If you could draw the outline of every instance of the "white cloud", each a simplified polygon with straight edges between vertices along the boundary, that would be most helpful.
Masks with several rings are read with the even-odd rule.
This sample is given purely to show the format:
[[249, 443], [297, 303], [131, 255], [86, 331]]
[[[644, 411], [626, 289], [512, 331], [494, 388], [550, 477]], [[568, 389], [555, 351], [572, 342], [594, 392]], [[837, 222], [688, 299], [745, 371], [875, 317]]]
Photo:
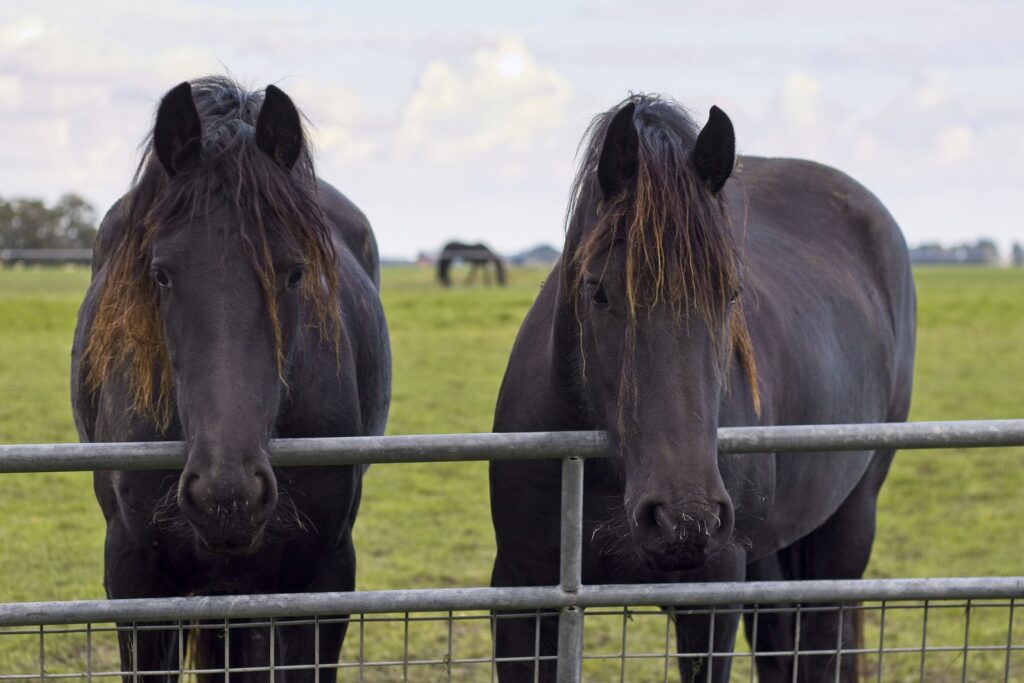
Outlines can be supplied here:
[[0, 53], [4, 53], [31, 43], [43, 35], [45, 30], [43, 21], [35, 17], [20, 17], [20, 18], [4, 22], [0, 29]]
[[862, 130], [856, 135], [855, 142], [855, 146], [857, 157], [861, 160], [867, 162], [875, 162], [879, 159], [882, 152], [877, 136], [872, 131]]
[[945, 164], [954, 164], [962, 162], [972, 155], [975, 145], [975, 134], [973, 129], [965, 125], [954, 125], [945, 127], [938, 131], [935, 143], [935, 154], [938, 161]]
[[781, 100], [784, 115], [790, 124], [796, 126], [813, 126], [817, 124], [819, 119], [819, 97], [821, 86], [816, 80], [805, 74], [796, 73], [787, 77], [784, 83]]
[[37, 158], [39, 150], [47, 150], [47, 154], [62, 153], [71, 145], [71, 121], [65, 117], [47, 117], [34, 120], [5, 120], [3, 126], [5, 138], [19, 142], [16, 148], [8, 147], [4, 158], [18, 157], [22, 160]]
[[913, 97], [915, 104], [919, 107], [926, 110], [935, 108], [948, 103], [952, 95], [948, 76], [945, 72], [929, 71], [915, 89]]
[[[983, 224], [1002, 238], [1020, 233], [1011, 208], [1024, 178], [1024, 101], [1018, 87], [1024, 65], [1021, 3], [982, 0], [970, 6], [918, 2], [905, 6], [867, 0], [870, 10], [886, 10], [887, 22], [878, 23], [872, 11], [803, 2], [771, 8], [745, 0], [729, 5], [663, 3], [570, 7], [526, 1], [507, 14], [477, 5], [438, 28], [436, 9], [408, 6], [397, 16], [372, 7], [214, 4], [185, 0], [152, 0], [142, 3], [11, 0], [0, 4], [0, 127], [6, 136], [0, 178], [3, 194], [54, 195], [79, 190], [98, 204], [107, 204], [127, 187], [158, 98], [181, 79], [229, 70], [248, 88], [277, 82], [309, 117], [320, 169], [372, 216], [384, 254], [408, 254], [457, 234], [510, 249], [544, 240], [557, 241], [577, 143], [590, 117], [637, 89], [675, 95], [703, 121], [710, 103], [722, 104], [733, 118], [743, 152], [810, 158], [834, 165], [861, 180], [891, 207], [912, 240], [972, 234]], [[972, 221], [966, 213], [987, 207], [991, 214]]]
[[365, 159], [379, 148], [380, 144], [373, 131], [368, 130], [368, 118], [362, 98], [354, 91], [341, 85], [305, 78], [285, 80], [277, 85], [288, 93], [310, 121], [314, 147], [319, 155], [329, 155], [341, 162], [351, 162]]
[[21, 79], [16, 76], [0, 74], [0, 112], [16, 110], [22, 106], [23, 95], [23, 91]]
[[504, 39], [473, 53], [467, 64], [454, 64], [445, 60], [431, 61], [421, 72], [416, 86], [402, 112], [399, 133], [400, 144], [413, 153], [424, 152], [436, 160], [452, 161], [475, 157], [499, 149], [519, 154], [537, 145], [544, 134], [558, 128], [565, 120], [571, 93], [570, 83], [555, 70], [538, 62], [522, 42], [514, 39]]

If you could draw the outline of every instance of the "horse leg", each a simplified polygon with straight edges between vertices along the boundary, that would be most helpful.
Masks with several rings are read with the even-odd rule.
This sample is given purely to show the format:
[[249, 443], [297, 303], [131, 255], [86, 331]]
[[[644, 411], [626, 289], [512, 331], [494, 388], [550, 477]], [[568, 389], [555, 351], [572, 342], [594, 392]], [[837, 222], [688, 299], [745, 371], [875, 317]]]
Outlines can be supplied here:
[[[867, 566], [875, 534], [877, 496], [892, 459], [894, 451], [879, 451], [859, 483], [839, 508], [822, 526], [787, 549], [792, 565], [798, 567], [798, 579], [860, 579]], [[835, 650], [840, 641], [843, 649], [857, 648], [860, 631], [856, 610], [803, 611], [800, 618], [799, 645], [801, 650]], [[836, 665], [840, 667], [839, 680], [850, 683], [856, 683], [858, 676], [856, 655], [800, 655], [797, 663], [799, 681], [810, 682], [836, 679]]]
[[[740, 619], [738, 606], [727, 606], [713, 612], [706, 611], [692, 612], [683, 607], [675, 615], [677, 650], [680, 655], [687, 653], [702, 653], [701, 655], [679, 656], [680, 679], [685, 683], [700, 681], [709, 681], [725, 683], [729, 681], [732, 660], [728, 657], [709, 657], [704, 654], [710, 651], [719, 654], [733, 652]], [[745, 577], [745, 564], [744, 551], [731, 545], [709, 558], [707, 564], [699, 570], [685, 573], [683, 580], [688, 583], [716, 581], [742, 581]]]
[[[787, 655], [769, 656], [761, 656], [756, 654], [762, 652], [791, 652], [794, 644], [794, 621], [792, 613], [787, 611], [777, 612], [758, 612], [756, 618], [753, 613], [745, 613], [744, 618], [745, 632], [753, 654], [760, 683], [788, 682], [792, 680], [792, 657]], [[790, 579], [783, 570], [781, 558], [778, 554], [774, 554], [747, 564], [747, 581], [781, 581]], [[782, 608], [786, 609], [786, 605], [769, 605], [768, 609]]]
[[127, 623], [117, 622], [122, 676], [124, 683], [175, 683], [178, 679], [178, 674], [145, 674], [140, 672], [151, 671], [174, 671], [179, 669], [178, 646], [175, 624], [162, 622], [141, 624], [148, 628], [153, 626], [155, 630], [137, 630], [139, 623]]
[[[105, 564], [104, 583], [108, 599], [170, 597], [178, 594], [173, 584], [160, 570], [161, 560], [150, 547], [131, 538], [119, 519], [113, 518], [108, 523], [105, 544]], [[179, 669], [178, 630], [175, 623], [118, 623], [118, 640], [124, 683], [174, 683], [178, 678], [177, 674], [145, 674], [146, 671], [170, 671]]]
[[[205, 622], [206, 627], [199, 630], [195, 639], [195, 668], [210, 670], [226, 669], [226, 671], [199, 674], [195, 677], [199, 683], [222, 683], [227, 680], [238, 683], [268, 683], [271, 679], [269, 674], [271, 646], [271, 635], [269, 626], [250, 626], [248, 620], [232, 620], [228, 629], [223, 629], [223, 622]], [[274, 661], [278, 665], [281, 661], [276, 647]], [[258, 669], [251, 672], [245, 669]]]
[[[337, 664], [348, 627], [348, 615], [332, 615], [329, 623], [314, 623], [295, 625], [283, 620], [277, 623], [276, 633], [277, 649], [280, 656], [280, 664], [293, 666], [302, 665], [310, 668], [288, 671], [284, 678], [276, 679], [291, 682], [307, 682], [334, 683], [337, 675]], [[346, 532], [343, 540], [330, 556], [319, 560], [317, 571], [311, 582], [300, 589], [304, 592], [349, 592], [355, 589], [356, 558], [350, 532]], [[317, 664], [324, 668], [314, 669]]]
[[[497, 666], [498, 678], [503, 683], [525, 683], [535, 681], [555, 681], [558, 641], [558, 615], [542, 616], [536, 613], [529, 614], [524, 611], [494, 611], [493, 620], [495, 657], [499, 660]], [[505, 587], [536, 585], [544, 585], [545, 581], [525, 582], [517, 578], [504, 564], [499, 553], [495, 562], [491, 585]], [[547, 584], [555, 584], [558, 580], [555, 575]], [[501, 661], [515, 658], [521, 661]]]

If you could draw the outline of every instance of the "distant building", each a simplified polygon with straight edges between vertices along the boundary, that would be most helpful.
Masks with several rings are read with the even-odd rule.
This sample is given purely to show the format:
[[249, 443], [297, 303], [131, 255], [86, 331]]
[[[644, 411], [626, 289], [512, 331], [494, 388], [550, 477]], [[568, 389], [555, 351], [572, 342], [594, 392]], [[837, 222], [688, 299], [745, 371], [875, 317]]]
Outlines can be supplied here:
[[978, 265], [999, 265], [1000, 257], [997, 245], [992, 240], [983, 239], [972, 245], [966, 243], [949, 247], [944, 247], [936, 243], [923, 244], [910, 250], [910, 258], [912, 263], [917, 264]]
[[561, 255], [559, 251], [548, 245], [539, 245], [530, 249], [515, 255], [509, 257], [508, 260], [511, 264], [518, 266], [530, 266], [551, 265], [560, 259]]

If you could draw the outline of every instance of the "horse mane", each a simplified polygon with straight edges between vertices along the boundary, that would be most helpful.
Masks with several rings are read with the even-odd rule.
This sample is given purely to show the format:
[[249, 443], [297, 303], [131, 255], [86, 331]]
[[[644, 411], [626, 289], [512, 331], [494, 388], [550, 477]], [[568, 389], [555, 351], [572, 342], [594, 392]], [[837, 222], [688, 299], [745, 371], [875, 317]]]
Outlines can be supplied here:
[[288, 171], [255, 145], [255, 125], [263, 100], [263, 92], [249, 92], [227, 77], [210, 76], [191, 81], [193, 98], [202, 124], [202, 160], [197, 168], [170, 177], [155, 156], [152, 129], [142, 144], [143, 153], [129, 190], [121, 202], [119, 219], [107, 227], [116, 231], [106, 265], [106, 280], [98, 301], [85, 352], [88, 388], [96, 392], [115, 371], [127, 373], [134, 411], [152, 417], [165, 432], [172, 416], [172, 384], [170, 366], [158, 309], [158, 291], [150, 275], [150, 245], [161, 229], [175, 221], [201, 219], [224, 207], [236, 220], [243, 248], [257, 276], [272, 323], [278, 374], [284, 379], [282, 337], [277, 311], [275, 274], [271, 245], [291, 244], [305, 257], [305, 275], [300, 284], [312, 325], [340, 351], [340, 319], [336, 304], [339, 285], [338, 257], [332, 242], [332, 233], [318, 196], [316, 175], [305, 135], [298, 162]]
[[[742, 286], [743, 258], [721, 196], [710, 191], [689, 159], [700, 128], [676, 102], [652, 95], [635, 94], [592, 120], [581, 143], [582, 159], [573, 182], [566, 220], [569, 241], [577, 246], [563, 254], [563, 286], [578, 307], [579, 294], [589, 268], [602, 258], [606, 265], [613, 243], [625, 244], [625, 282], [627, 317], [626, 354], [620, 377], [620, 431], [626, 431], [626, 408], [637, 409], [638, 390], [634, 362], [638, 313], [666, 302], [678, 321], [686, 310], [695, 310], [711, 332], [728, 329], [731, 348], [712, 336], [717, 364], [725, 382], [733, 354], [737, 356], [751, 392], [754, 409], [759, 415], [761, 407], [753, 349], [740, 298], [730, 307], [729, 302]], [[605, 198], [598, 184], [597, 171], [608, 126], [619, 110], [631, 103], [635, 105], [634, 122], [639, 142], [636, 183], [614, 197]]]

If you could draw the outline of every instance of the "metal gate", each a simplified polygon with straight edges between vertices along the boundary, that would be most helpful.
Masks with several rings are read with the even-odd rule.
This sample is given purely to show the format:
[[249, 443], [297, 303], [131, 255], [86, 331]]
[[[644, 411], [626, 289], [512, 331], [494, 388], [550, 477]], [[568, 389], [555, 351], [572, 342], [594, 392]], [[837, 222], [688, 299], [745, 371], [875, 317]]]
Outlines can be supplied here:
[[[977, 680], [974, 664], [982, 660], [985, 679], [1010, 681], [1024, 676], [1024, 621], [1014, 614], [1024, 594], [1024, 576], [962, 578], [684, 584], [581, 585], [583, 459], [607, 456], [606, 436], [599, 432], [441, 435], [280, 440], [271, 445], [274, 466], [293, 466], [515, 459], [559, 459], [563, 461], [560, 583], [556, 586], [509, 588], [452, 588], [324, 593], [0, 604], [0, 641], [17, 638], [35, 660], [32, 670], [0, 671], [0, 680], [94, 679], [125, 674], [225, 674], [275, 670], [275, 666], [197, 671], [186, 662], [184, 642], [198, 629], [213, 629], [223, 636], [226, 654], [232, 629], [263, 629], [272, 663], [278, 629], [313, 626], [313, 638], [319, 638], [319, 626], [342, 618], [350, 627], [342, 662], [317, 662], [299, 667], [317, 672], [336, 669], [363, 680], [494, 680], [497, 660], [492, 649], [459, 652], [456, 631], [469, 622], [493, 629], [497, 619], [529, 617], [539, 626], [542, 619], [558, 619], [557, 679], [565, 682], [591, 680], [671, 680], [679, 657], [703, 658], [709, 681], [715, 667], [730, 659], [735, 677], [754, 680], [754, 658], [791, 657], [795, 667], [807, 657], [859, 657], [875, 680], [936, 680], [928, 661], [941, 657], [943, 679]], [[1024, 419], [962, 422], [719, 428], [718, 442], [721, 453], [947, 448], [1024, 445]], [[768, 615], [789, 614], [797, 625], [811, 614], [830, 611], [838, 618], [850, 610], [865, 615], [870, 629], [859, 649], [843, 648], [841, 630], [835, 648], [812, 651], [795, 646], [784, 651], [676, 652], [670, 633], [675, 614], [705, 613], [713, 626], [715, 617], [741, 612], [754, 632]], [[179, 443], [0, 445], [0, 473], [182, 468], [185, 456]], [[118, 631], [138, 632], [166, 628], [178, 632], [178, 668], [159, 672], [121, 671], [98, 663]], [[401, 653], [373, 657], [369, 631], [382, 625], [403, 630]], [[422, 657], [410, 652], [411, 633], [426, 626], [440, 630], [441, 652]], [[618, 645], [584, 642], [584, 615], [617, 636]], [[70, 638], [84, 644], [74, 662], [54, 659], [55, 641]], [[972, 620], [976, 632], [983, 621], [986, 633], [1003, 633], [998, 639], [972, 637]], [[638, 652], [628, 648], [640, 630], [647, 639]], [[530, 660], [536, 666], [544, 659], [539, 642]]]

